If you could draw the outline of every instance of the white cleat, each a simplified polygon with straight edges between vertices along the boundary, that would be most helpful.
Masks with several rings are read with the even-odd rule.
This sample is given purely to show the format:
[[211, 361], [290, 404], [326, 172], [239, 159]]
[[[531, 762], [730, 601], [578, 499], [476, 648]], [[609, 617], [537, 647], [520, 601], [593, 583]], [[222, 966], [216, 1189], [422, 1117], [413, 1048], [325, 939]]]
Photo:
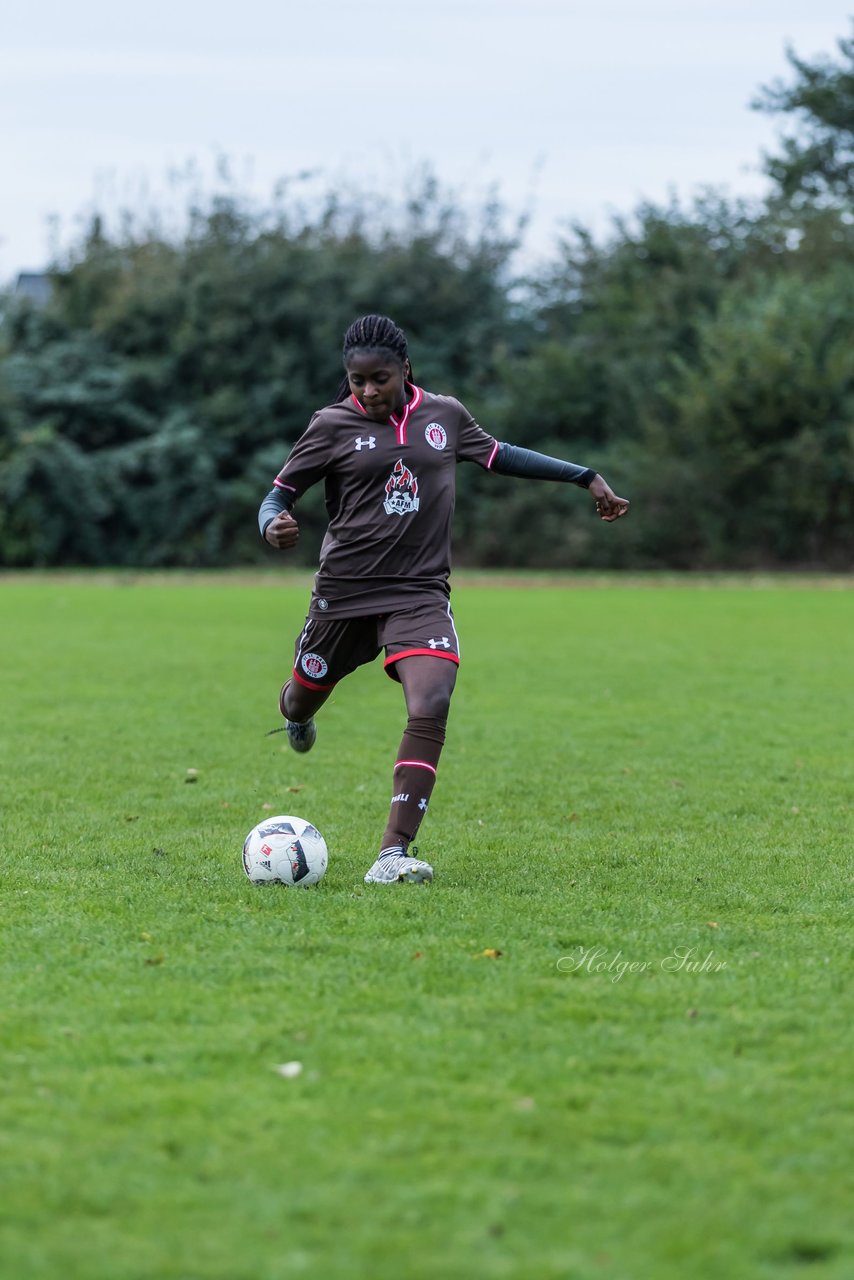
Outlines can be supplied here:
[[286, 730], [289, 744], [293, 750], [299, 753], [305, 753], [311, 750], [315, 742], [317, 733], [315, 719], [311, 717], [303, 722], [287, 721]]
[[403, 882], [428, 883], [433, 880], [433, 868], [428, 862], [406, 855], [400, 846], [382, 852], [364, 877], [365, 884], [391, 884]]

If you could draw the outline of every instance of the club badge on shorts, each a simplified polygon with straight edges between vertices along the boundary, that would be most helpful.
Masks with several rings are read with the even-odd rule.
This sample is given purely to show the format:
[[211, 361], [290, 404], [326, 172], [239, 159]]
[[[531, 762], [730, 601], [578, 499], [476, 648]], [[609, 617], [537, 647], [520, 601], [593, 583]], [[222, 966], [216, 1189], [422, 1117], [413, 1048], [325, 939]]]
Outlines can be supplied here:
[[322, 679], [326, 674], [328, 670], [328, 664], [321, 656], [314, 653], [306, 653], [301, 659], [301, 668], [306, 675], [314, 679]]

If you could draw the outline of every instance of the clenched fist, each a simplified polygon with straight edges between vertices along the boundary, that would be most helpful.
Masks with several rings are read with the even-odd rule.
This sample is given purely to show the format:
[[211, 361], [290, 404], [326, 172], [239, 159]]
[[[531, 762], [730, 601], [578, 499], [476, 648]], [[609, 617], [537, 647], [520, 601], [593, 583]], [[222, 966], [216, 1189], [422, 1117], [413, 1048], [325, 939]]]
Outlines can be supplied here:
[[283, 511], [276, 516], [267, 526], [264, 533], [265, 540], [276, 549], [283, 550], [292, 548], [297, 542], [299, 538], [299, 528], [298, 523], [290, 513]]
[[591, 482], [589, 487], [589, 491], [596, 501], [596, 513], [607, 522], [612, 522], [626, 514], [630, 505], [628, 500], [618, 497], [598, 473]]

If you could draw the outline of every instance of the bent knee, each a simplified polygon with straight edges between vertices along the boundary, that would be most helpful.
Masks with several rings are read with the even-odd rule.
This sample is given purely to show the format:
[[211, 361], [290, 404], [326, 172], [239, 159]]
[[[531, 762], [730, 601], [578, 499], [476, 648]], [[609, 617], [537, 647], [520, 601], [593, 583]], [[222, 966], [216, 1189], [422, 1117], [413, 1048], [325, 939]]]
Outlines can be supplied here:
[[453, 687], [445, 689], [437, 689], [425, 691], [409, 697], [407, 701], [407, 713], [412, 718], [427, 718], [445, 721], [448, 718]]
[[298, 722], [302, 722], [311, 717], [330, 696], [332, 689], [324, 690], [316, 690], [305, 687], [290, 679], [283, 687], [280, 694], [280, 711], [285, 718]]

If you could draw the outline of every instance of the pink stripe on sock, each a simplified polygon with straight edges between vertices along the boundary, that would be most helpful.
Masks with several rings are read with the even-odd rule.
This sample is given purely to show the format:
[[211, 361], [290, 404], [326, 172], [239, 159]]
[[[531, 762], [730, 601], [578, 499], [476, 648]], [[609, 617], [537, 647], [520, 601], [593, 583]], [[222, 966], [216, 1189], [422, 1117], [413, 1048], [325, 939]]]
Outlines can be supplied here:
[[418, 767], [428, 770], [436, 777], [436, 768], [429, 764], [430, 763], [414, 760], [398, 760], [395, 765], [395, 769], [403, 766]]

